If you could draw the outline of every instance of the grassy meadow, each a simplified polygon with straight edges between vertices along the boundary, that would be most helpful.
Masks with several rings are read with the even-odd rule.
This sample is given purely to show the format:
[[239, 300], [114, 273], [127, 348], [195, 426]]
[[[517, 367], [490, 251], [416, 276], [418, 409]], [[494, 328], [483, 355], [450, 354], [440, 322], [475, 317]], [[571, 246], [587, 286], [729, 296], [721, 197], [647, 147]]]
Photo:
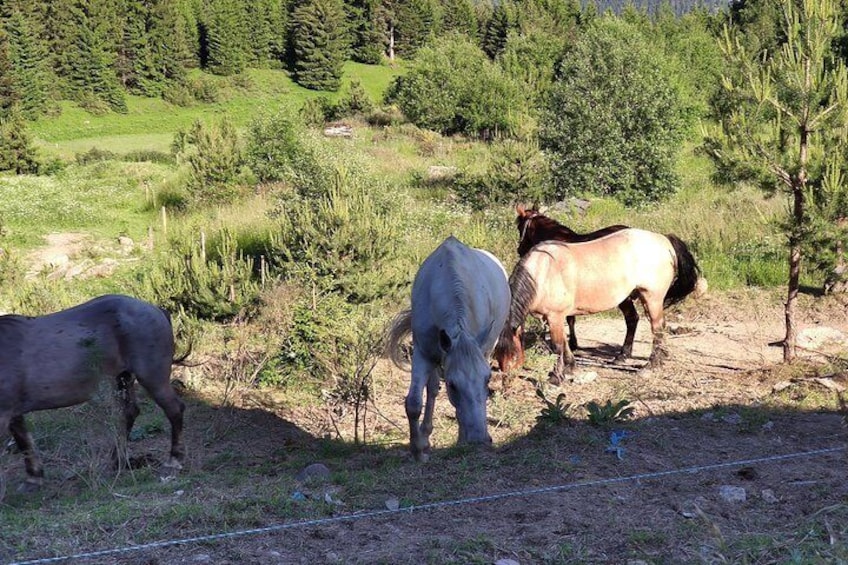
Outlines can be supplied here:
[[[11, 470], [0, 491], [0, 562], [37, 555], [64, 554], [214, 531], [259, 527], [270, 522], [322, 517], [381, 505], [394, 492], [403, 505], [478, 493], [479, 480], [497, 480], [497, 471], [507, 464], [528, 464], [537, 477], [564, 470], [544, 453], [558, 449], [551, 439], [540, 439], [540, 448], [503, 457], [483, 456], [484, 479], [466, 460], [463, 447], [450, 448], [442, 455], [456, 474], [450, 482], [432, 481], [420, 492], [421, 472], [412, 467], [403, 449], [405, 421], [368, 429], [368, 446], [358, 446], [327, 424], [291, 423], [325, 409], [333, 423], [326, 383], [314, 383], [307, 374], [277, 372], [275, 352], [293, 339], [283, 328], [307, 314], [288, 305], [321, 303], [322, 296], [313, 288], [289, 284], [283, 276], [261, 281], [260, 304], [252, 316], [237, 316], [224, 323], [194, 320], [180, 312], [174, 312], [181, 347], [191, 340], [198, 365], [178, 373], [190, 406], [187, 423], [197, 453], [189, 473], [161, 481], [152, 465], [116, 475], [101, 467], [118, 432], [106, 422], [114, 415], [109, 390], [102, 390], [90, 405], [30, 417], [39, 448], [48, 454], [49, 476], [58, 486], [30, 496], [14, 491], [23, 474], [20, 454], [0, 453], [0, 470]], [[245, 250], [256, 240], [273, 240], [277, 187], [252, 186], [237, 203], [185, 209], [167, 205], [185, 180], [186, 165], [170, 156], [175, 131], [189, 127], [195, 120], [212, 121], [227, 117], [243, 132], [253, 119], [285, 107], [297, 108], [318, 94], [298, 87], [281, 71], [251, 70], [243, 76], [227, 79], [196, 75], [194, 79], [218, 82], [218, 100], [180, 108], [159, 100], [128, 97], [129, 114], [92, 115], [64, 101], [56, 114], [33, 123], [31, 131], [41, 152], [66, 164], [52, 176], [0, 177], [0, 279], [0, 311], [39, 315], [107, 292], [136, 293], [146, 274], [168, 258], [170, 237], [213, 247], [229, 232]], [[680, 156], [681, 192], [660, 206], [633, 210], [611, 200], [595, 200], [583, 216], [564, 205], [548, 212], [580, 232], [619, 222], [679, 236], [692, 247], [713, 292], [734, 292], [760, 286], [777, 295], [786, 279], [785, 245], [774, 224], [786, 210], [781, 198], [767, 199], [751, 187], [732, 190], [712, 183], [710, 162], [698, 153], [695, 133]], [[491, 250], [510, 268], [515, 262], [516, 235], [512, 207], [500, 205], [478, 213], [458, 203], [448, 188], [421, 182], [430, 165], [455, 166], [461, 170], [484, 167], [492, 152], [485, 143], [459, 138], [444, 138], [406, 124], [372, 127], [355, 120], [353, 138], [322, 140], [330, 153], [355, 155], [403, 214], [398, 267], [409, 282], [419, 262], [447, 235], [453, 234], [469, 244]], [[88, 277], [55, 277], [49, 268], [40, 273], [29, 273], [34, 254], [45, 247], [45, 235], [58, 232], [84, 233], [88, 239], [72, 261], [114, 259], [114, 268], [107, 274]], [[332, 480], [345, 486], [345, 508], [312, 500], [299, 505], [290, 494], [302, 487], [292, 475], [316, 459], [336, 462]], [[484, 536], [427, 548], [421, 562], [492, 562], [498, 540]], [[399, 68], [347, 64], [344, 84], [357, 78], [376, 102]], [[166, 448], [167, 422], [148, 398], [144, 400], [137, 441], [151, 441], [157, 454]], [[781, 542], [722, 541], [716, 550], [725, 560], [780, 555]], [[527, 562], [558, 563], [591, 560], [585, 543], [527, 550]], [[801, 560], [844, 556], [843, 548], [803, 537], [804, 521], [787, 538], [798, 542]], [[521, 398], [492, 401], [500, 422], [533, 420], [540, 407]], [[373, 328], [379, 327], [406, 305], [409, 286], [402, 286], [393, 296], [374, 305]], [[634, 559], [650, 558], [651, 535], [634, 527], [622, 553]], [[583, 428], [568, 433], [585, 447], [603, 445], [605, 431]], [[132, 250], [121, 250], [116, 243], [121, 235], [134, 240]], [[76, 158], [94, 149], [106, 153], [88, 161]], [[243, 426], [239, 438], [231, 437], [233, 417]], [[233, 555], [231, 559], [261, 560], [259, 554]], [[90, 428], [99, 430], [107, 443], [93, 441]], [[328, 316], [339, 315], [335, 304], [327, 302]], [[805, 274], [806, 284], [817, 285], [816, 275]], [[406, 379], [397, 370], [382, 379]], [[376, 330], [362, 340], [377, 341]], [[388, 384], [374, 394], [397, 389]]]

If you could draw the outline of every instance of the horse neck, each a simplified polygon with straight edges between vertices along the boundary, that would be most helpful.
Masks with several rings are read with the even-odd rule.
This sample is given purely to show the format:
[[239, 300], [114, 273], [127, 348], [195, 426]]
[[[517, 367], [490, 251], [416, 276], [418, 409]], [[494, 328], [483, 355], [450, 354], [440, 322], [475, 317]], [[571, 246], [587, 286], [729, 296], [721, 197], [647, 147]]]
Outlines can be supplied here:
[[445, 356], [445, 368], [452, 369], [458, 366], [464, 366], [468, 363], [483, 357], [482, 351], [474, 336], [462, 325], [460, 324], [458, 334], [454, 338], [450, 348]]

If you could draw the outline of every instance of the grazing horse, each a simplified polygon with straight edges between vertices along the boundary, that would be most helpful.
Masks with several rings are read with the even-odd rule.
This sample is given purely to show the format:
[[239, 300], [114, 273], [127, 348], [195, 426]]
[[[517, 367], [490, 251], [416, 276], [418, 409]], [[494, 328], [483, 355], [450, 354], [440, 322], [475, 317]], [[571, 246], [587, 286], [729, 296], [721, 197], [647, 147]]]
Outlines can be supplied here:
[[[448, 397], [455, 409], [459, 426], [459, 440], [470, 443], [491, 443], [491, 438], [487, 430], [486, 407], [491, 369], [488, 358], [507, 319], [510, 302], [509, 286], [506, 272], [500, 262], [487, 251], [469, 248], [451, 235], [421, 265], [413, 283], [410, 309], [401, 312], [394, 321], [387, 340], [388, 353], [398, 368], [407, 369], [400, 350], [400, 341], [411, 332], [413, 349], [410, 387], [405, 403], [410, 432], [410, 449], [417, 460], [426, 460], [433, 426], [433, 413], [441, 376], [445, 380]], [[423, 423], [419, 424], [422, 407], [422, 396], [425, 385], [427, 392]]]
[[[551, 240], [562, 241], [568, 243], [579, 243], [593, 240], [630, 227], [623, 225], [612, 225], [584, 234], [578, 233], [535, 209], [527, 209], [519, 203], [516, 207], [516, 224], [519, 234], [518, 256], [523, 257], [535, 245], [544, 241]], [[616, 362], [622, 362], [632, 354], [632, 343], [638, 322], [639, 316], [632, 299], [628, 298], [624, 300], [618, 306], [624, 316], [627, 330], [625, 344], [620, 353], [616, 358]], [[569, 347], [573, 350], [577, 350], [578, 346], [575, 328], [575, 316], [570, 315], [565, 318], [569, 328]]]
[[24, 415], [30, 412], [65, 407], [83, 403], [92, 397], [102, 377], [114, 377], [122, 399], [125, 429], [128, 436], [139, 412], [134, 387], [135, 378], [167, 415], [171, 426], [171, 457], [166, 466], [179, 470], [184, 454], [182, 435], [184, 405], [170, 384], [171, 366], [186, 359], [174, 359], [174, 338], [169, 314], [156, 306], [127, 296], [105, 295], [66, 310], [38, 317], [14, 315], [0, 316], [0, 434], [8, 429], [24, 456], [28, 485], [35, 486], [41, 483], [44, 473], [42, 464], [25, 424]]
[[532, 314], [545, 319], [549, 324], [553, 346], [559, 357], [552, 376], [553, 382], [560, 382], [564, 371], [572, 372], [576, 361], [564, 337], [564, 318], [569, 315], [592, 314], [615, 307], [633, 295], [641, 300], [651, 322], [653, 344], [648, 366], [654, 368], [661, 366], [665, 352], [663, 344], [664, 308], [680, 301], [695, 289], [698, 281], [699, 268], [685, 244], [674, 235], [664, 236], [653, 232], [632, 228], [618, 231], [596, 240], [575, 244], [547, 241], [534, 246], [517, 264], [510, 277], [511, 301], [509, 319], [502, 332], [495, 350], [495, 356], [501, 369], [507, 370], [524, 360], [520, 329], [527, 315]]

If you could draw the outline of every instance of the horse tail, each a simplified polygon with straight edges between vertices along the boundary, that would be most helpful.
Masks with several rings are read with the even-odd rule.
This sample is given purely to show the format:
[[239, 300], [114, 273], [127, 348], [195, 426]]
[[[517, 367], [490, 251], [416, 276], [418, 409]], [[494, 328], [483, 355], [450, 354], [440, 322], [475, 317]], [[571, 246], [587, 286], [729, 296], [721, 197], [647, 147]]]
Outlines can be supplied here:
[[667, 308], [681, 301], [696, 289], [700, 275], [700, 267], [698, 266], [694, 257], [684, 242], [676, 236], [668, 233], [667, 237], [671, 244], [674, 250], [676, 258], [676, 277], [666, 294], [664, 300], [664, 307]]
[[389, 330], [387, 337], [385, 349], [385, 353], [398, 368], [408, 371], [411, 367], [409, 361], [402, 355], [400, 343], [407, 336], [412, 333], [412, 313], [411, 309], [407, 309], [400, 312], [394, 319]]
[[[172, 365], [184, 366], [189, 367], [198, 366], [195, 364], [190, 364], [185, 362], [192, 352], [193, 348], [193, 340], [190, 340], [186, 352], [172, 359]], [[166, 309], [160, 306], [159, 305], [159, 310], [163, 313], [168, 322], [169, 326], [173, 329], [173, 324], [170, 312]]]
[[516, 330], [523, 324], [529, 312], [530, 305], [536, 295], [537, 288], [536, 283], [524, 265], [527, 255], [517, 264], [509, 278], [511, 298], [508, 318], [502, 330], [495, 348], [494, 354], [500, 365], [502, 359], [511, 358], [516, 354], [514, 338]]

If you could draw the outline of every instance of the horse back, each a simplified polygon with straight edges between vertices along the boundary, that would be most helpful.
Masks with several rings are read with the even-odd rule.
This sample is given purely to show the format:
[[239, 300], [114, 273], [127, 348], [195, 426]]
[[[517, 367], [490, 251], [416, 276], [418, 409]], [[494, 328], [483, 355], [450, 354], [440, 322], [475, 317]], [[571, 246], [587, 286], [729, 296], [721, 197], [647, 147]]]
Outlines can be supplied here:
[[105, 376], [114, 377], [126, 371], [135, 374], [140, 379], [159, 378], [167, 366], [168, 377], [174, 349], [173, 334], [169, 319], [155, 306], [127, 296], [107, 295], [59, 312], [43, 316], [23, 319], [16, 337], [17, 345], [13, 359], [4, 362], [3, 367], [14, 367], [15, 377], [19, 382], [20, 412], [69, 406], [88, 400], [96, 389], [100, 378]]
[[507, 278], [502, 266], [490, 253], [470, 248], [451, 236], [437, 248], [422, 264], [413, 284], [412, 295], [412, 329], [414, 342], [432, 358], [441, 356], [437, 340], [439, 330], [443, 330], [453, 339], [463, 330], [474, 336], [485, 335], [480, 346], [491, 349], [506, 318], [509, 306], [509, 288]]

